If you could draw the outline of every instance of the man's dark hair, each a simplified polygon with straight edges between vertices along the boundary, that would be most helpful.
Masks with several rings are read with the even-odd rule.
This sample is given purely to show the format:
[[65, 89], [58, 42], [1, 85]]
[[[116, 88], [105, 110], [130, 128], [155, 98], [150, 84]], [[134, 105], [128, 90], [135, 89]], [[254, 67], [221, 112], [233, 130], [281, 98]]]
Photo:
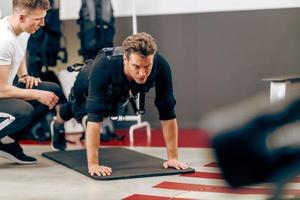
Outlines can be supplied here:
[[142, 32], [127, 37], [123, 42], [122, 45], [125, 55], [128, 59], [131, 53], [138, 53], [141, 55], [147, 57], [145, 56], [153, 55], [157, 50], [157, 45], [155, 40], [151, 35], [144, 32]]

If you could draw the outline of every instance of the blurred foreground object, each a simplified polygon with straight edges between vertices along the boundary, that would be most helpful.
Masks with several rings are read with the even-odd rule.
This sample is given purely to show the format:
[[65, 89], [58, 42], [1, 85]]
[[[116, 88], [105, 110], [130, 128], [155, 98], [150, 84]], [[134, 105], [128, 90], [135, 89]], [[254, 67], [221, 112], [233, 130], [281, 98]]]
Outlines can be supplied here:
[[[300, 97], [296, 96], [287, 100], [272, 104], [265, 108], [264, 111], [238, 126], [220, 132], [213, 137], [212, 144], [218, 164], [221, 169], [224, 178], [231, 187], [239, 187], [247, 185], [268, 182], [277, 184], [277, 189], [274, 193], [273, 199], [279, 199], [283, 188], [286, 183], [300, 173], [300, 135], [294, 136], [292, 141], [288, 140], [290, 132], [288, 129], [283, 132], [278, 132], [282, 127], [291, 125], [300, 119]], [[274, 142], [278, 138], [283, 140]], [[281, 134], [286, 137], [278, 137]]]

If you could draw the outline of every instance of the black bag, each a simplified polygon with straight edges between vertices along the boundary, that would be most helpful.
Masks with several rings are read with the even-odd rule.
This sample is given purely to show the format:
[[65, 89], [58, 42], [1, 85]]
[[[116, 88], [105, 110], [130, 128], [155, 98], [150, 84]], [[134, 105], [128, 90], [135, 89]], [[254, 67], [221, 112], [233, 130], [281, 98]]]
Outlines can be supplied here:
[[30, 74], [34, 76], [39, 77], [43, 66], [45, 66], [47, 72], [50, 65], [52, 67], [57, 65], [57, 60], [61, 60], [63, 63], [67, 63], [67, 55], [66, 48], [61, 46], [61, 37], [62, 39], [61, 25], [59, 17], [59, 9], [50, 9], [47, 14], [45, 20], [45, 26], [41, 28], [36, 32], [30, 36], [27, 49], [29, 54], [28, 63], [28, 70]]
[[77, 34], [80, 39], [81, 44], [81, 48], [78, 53], [83, 56], [84, 60], [93, 59], [102, 48], [107, 47], [113, 47], [113, 38], [115, 33], [114, 22], [115, 20], [113, 15], [113, 11], [110, 0], [82, 0], [82, 4], [79, 15], [80, 16], [77, 22], [80, 27], [80, 32]]

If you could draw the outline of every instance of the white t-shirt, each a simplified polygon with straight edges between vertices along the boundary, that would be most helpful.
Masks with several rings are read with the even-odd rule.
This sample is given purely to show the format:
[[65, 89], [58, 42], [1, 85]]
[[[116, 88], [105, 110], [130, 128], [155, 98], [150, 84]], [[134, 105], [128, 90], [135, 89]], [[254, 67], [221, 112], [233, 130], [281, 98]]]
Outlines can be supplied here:
[[12, 85], [14, 79], [16, 75], [21, 63], [25, 56], [27, 45], [27, 44], [30, 34], [24, 32], [17, 36], [14, 31], [11, 25], [8, 21], [8, 17], [4, 17], [4, 18], [0, 20], [0, 31], [1, 35], [0, 40], [0, 65], [8, 65], [10, 66], [10, 70], [8, 80], [8, 84]]

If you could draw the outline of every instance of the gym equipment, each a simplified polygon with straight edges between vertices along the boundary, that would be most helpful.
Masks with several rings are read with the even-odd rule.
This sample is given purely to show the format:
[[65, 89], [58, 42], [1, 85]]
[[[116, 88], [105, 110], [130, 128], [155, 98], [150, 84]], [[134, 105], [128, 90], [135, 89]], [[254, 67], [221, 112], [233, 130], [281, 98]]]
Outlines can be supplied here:
[[300, 74], [294, 74], [292, 75], [288, 75], [276, 77], [266, 78], [265, 78], [261, 80], [270, 82], [270, 102], [273, 103], [281, 100], [285, 98], [286, 94], [287, 95], [293, 91], [299, 92], [300, 86]]

